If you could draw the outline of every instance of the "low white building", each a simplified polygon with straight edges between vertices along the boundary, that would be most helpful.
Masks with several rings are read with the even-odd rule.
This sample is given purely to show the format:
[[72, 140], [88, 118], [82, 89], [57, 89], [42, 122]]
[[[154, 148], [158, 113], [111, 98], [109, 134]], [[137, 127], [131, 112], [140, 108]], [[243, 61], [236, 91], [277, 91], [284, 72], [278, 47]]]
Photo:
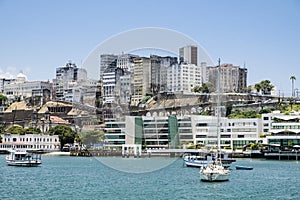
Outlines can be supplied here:
[[287, 115], [278, 111], [274, 111], [274, 112], [266, 114], [262, 114], [262, 118], [264, 133], [263, 131], [264, 136], [265, 134], [264, 143], [272, 145], [277, 145], [282, 147], [285, 148], [291, 147], [296, 145], [300, 145], [300, 113], [298, 112], [292, 112], [291, 114]]
[[24, 150], [34, 150], [53, 151], [59, 151], [60, 149], [60, 143], [58, 135], [54, 135], [36, 134], [28, 134], [24, 135], [14, 134], [1, 134], [2, 142], [1, 144], [0, 142], [0, 150], [7, 150], [11, 149]]
[[27, 78], [21, 71], [17, 76], [16, 80], [11, 81], [3, 85], [3, 94], [7, 96], [9, 100], [13, 100], [17, 98], [19, 98], [22, 100], [28, 97], [37, 96], [41, 96], [45, 95], [45, 91], [48, 91], [49, 95], [52, 90], [52, 83], [48, 82], [40, 81], [27, 81]]

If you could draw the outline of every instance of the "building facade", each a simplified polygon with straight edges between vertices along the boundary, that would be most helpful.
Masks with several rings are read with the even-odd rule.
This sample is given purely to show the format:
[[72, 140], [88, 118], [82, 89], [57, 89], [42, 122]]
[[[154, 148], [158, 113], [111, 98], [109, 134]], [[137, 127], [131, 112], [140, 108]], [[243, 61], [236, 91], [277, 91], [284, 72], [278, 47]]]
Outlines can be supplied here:
[[54, 81], [55, 91], [55, 97], [56, 101], [61, 101], [72, 102], [81, 103], [83, 94], [82, 88], [85, 87], [88, 82], [87, 76], [87, 72], [85, 69], [79, 68], [74, 64], [70, 62], [65, 65], [67, 66], [60, 67], [56, 69], [56, 77]]
[[[217, 146], [217, 118], [212, 116], [190, 115], [183, 116], [174, 116], [158, 117], [144, 116], [140, 117], [130, 116], [126, 116], [124, 120], [120, 121], [115, 120], [106, 123], [105, 133], [108, 134], [106, 138], [109, 145], [115, 145], [115, 147], [119, 147], [123, 144], [141, 144], [144, 148], [151, 149], [182, 148], [190, 144], [197, 145], [206, 145]], [[241, 149], [246, 145], [252, 143], [262, 142], [260, 135], [262, 127], [261, 124], [261, 119], [235, 119], [221, 118], [219, 130], [220, 140], [220, 144], [222, 149], [234, 150]]]
[[180, 64], [175, 64], [168, 67], [167, 72], [167, 92], [170, 93], [191, 94], [193, 93], [193, 88], [202, 86], [201, 72], [201, 68], [193, 64], [187, 64], [184, 63]]
[[274, 145], [280, 146], [284, 149], [285, 148], [294, 147], [292, 146], [299, 145], [300, 147], [300, 113], [298, 112], [292, 112], [291, 114], [287, 115], [278, 111], [274, 111], [273, 113], [263, 114], [262, 115], [263, 131], [264, 139], [264, 143]]
[[12, 80], [2, 80], [3, 82], [2, 88], [3, 94], [7, 97], [9, 101], [20, 100], [25, 100], [26, 98], [33, 97], [39, 97], [40, 101], [36, 103], [39, 105], [32, 105], [35, 106], [39, 106], [45, 102], [51, 99], [52, 83], [48, 82], [40, 81], [28, 81], [26, 76], [21, 72], [17, 75], [17, 78]]
[[120, 54], [122, 55], [118, 55], [116, 65], [117, 68], [120, 68], [124, 70], [125, 71], [133, 72], [134, 63], [134, 59], [139, 57], [139, 56], [131, 54]]
[[104, 54], [100, 55], [100, 80], [102, 80], [103, 74], [106, 69], [110, 66], [112, 65], [116, 66], [118, 56], [117, 55], [109, 54]]
[[139, 102], [143, 100], [148, 92], [150, 92], [151, 82], [151, 63], [150, 59], [145, 57], [140, 57], [142, 58], [138, 58], [134, 59], [133, 81], [133, 83], [131, 103], [132, 106], [138, 106]]
[[11, 149], [22, 150], [34, 150], [53, 151], [59, 151], [60, 149], [60, 143], [58, 135], [35, 134], [28, 134], [24, 135], [14, 134], [1, 134], [2, 139], [2, 143], [0, 143], [0, 150], [7, 150]]
[[179, 59], [180, 63], [193, 64], [197, 66], [198, 66], [198, 50], [197, 46], [189, 45], [184, 47], [183, 47], [179, 49]]
[[220, 90], [222, 93], [239, 92], [243, 92], [247, 86], [247, 69], [245, 68], [241, 68], [238, 66], [234, 66], [231, 64], [224, 64], [220, 66], [210, 67], [205, 68], [208, 70], [208, 81], [212, 83], [213, 84], [215, 88], [217, 88], [218, 82], [218, 71], [220, 71]]

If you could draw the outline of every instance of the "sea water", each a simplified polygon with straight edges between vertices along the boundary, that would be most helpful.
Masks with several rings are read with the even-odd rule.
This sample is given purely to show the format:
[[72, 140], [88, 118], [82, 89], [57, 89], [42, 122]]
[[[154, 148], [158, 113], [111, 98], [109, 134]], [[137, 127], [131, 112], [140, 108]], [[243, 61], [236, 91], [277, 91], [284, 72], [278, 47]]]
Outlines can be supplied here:
[[[300, 199], [300, 164], [296, 161], [271, 161], [255, 159], [238, 159], [231, 167], [231, 173], [230, 180], [226, 182], [201, 182], [199, 178], [199, 169], [195, 168], [188, 168], [183, 165], [182, 159], [162, 158], [123, 158], [109, 157], [105, 158], [89, 157], [80, 157], [54, 156], [42, 155], [43, 162], [41, 166], [37, 167], [17, 167], [7, 166], [5, 162], [5, 155], [0, 155], [0, 199], [152, 199], [232, 199]], [[235, 165], [253, 166], [254, 170], [235, 170]], [[122, 169], [122, 165], [127, 166]], [[129, 168], [133, 170], [125, 170]]]

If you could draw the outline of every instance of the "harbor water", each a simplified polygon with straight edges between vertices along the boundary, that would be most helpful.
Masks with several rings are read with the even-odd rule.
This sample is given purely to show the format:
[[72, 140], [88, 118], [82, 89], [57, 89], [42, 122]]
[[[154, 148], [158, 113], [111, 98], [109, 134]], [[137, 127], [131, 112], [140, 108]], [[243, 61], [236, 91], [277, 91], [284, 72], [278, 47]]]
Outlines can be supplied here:
[[[294, 161], [274, 161], [254, 159], [238, 159], [236, 163], [232, 163], [230, 181], [209, 183], [200, 181], [199, 176], [199, 169], [195, 168], [188, 168], [183, 165], [182, 159], [163, 158], [150, 157], [152, 158], [119, 158], [109, 157], [104, 161], [95, 157], [80, 157], [58, 156], [43, 155], [43, 164], [38, 167], [13, 167], [5, 165], [5, 155], [0, 155], [0, 168], [1, 172], [0, 179], [0, 198], [3, 199], [152, 199], [231, 199], [300, 199], [300, 193], [299, 185], [300, 175], [300, 162]], [[129, 168], [136, 170], [140, 170], [140, 174], [132, 171], [121, 170], [107, 163], [117, 163], [116, 166], [125, 165]], [[254, 170], [236, 170], [234, 165], [253, 166]]]

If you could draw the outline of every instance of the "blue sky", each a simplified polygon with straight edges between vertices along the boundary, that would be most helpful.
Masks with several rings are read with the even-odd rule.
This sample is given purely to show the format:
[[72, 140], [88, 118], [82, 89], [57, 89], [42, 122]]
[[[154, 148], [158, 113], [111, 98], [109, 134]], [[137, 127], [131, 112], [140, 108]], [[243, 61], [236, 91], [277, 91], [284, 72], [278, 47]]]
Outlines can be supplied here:
[[295, 75], [297, 79], [295, 83], [295, 88], [300, 87], [300, 1], [296, 0], [198, 0], [183, 1], [169, 0], [156, 0], [148, 1], [128, 0], [124, 1], [120, 0], [101, 1], [87, 0], [53, 0], [49, 1], [29, 0], [0, 0], [0, 74], [7, 76], [11, 73], [15, 75], [22, 69], [30, 80], [52, 80], [55, 76], [55, 69], [70, 60], [80, 66], [83, 61], [87, 56], [97, 45], [113, 35], [136, 28], [149, 27], [157, 27], [166, 28], [181, 32], [196, 40], [209, 54], [215, 62], [220, 58], [222, 63], [230, 63], [243, 66], [245, 62], [248, 69], [248, 85], [253, 84], [268, 78], [285, 97], [291, 94], [291, 85], [290, 76]]

